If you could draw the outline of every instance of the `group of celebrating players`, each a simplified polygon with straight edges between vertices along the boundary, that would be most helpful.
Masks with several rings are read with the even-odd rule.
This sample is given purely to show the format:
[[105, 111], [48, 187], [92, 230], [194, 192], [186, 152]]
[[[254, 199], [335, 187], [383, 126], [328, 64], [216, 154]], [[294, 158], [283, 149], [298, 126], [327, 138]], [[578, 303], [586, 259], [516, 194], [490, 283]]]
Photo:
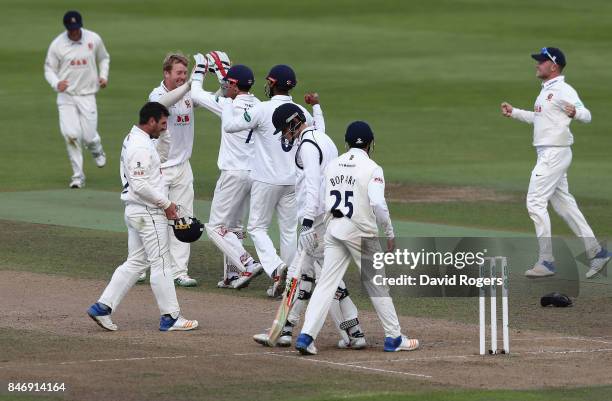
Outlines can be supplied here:
[[[123, 141], [120, 165], [125, 222], [128, 229], [128, 258], [116, 270], [99, 299], [86, 312], [99, 325], [110, 332], [118, 329], [111, 317], [130, 288], [139, 281], [146, 281], [146, 271], [150, 269], [150, 283], [161, 313], [160, 331], [183, 331], [198, 328], [198, 322], [181, 316], [175, 285], [186, 287], [197, 286], [197, 281], [188, 275], [190, 244], [203, 230], [224, 255], [223, 277], [217, 286], [232, 289], [243, 289], [257, 276], [265, 272], [272, 280], [268, 296], [283, 299], [271, 330], [253, 336], [256, 342], [269, 346], [288, 346], [292, 344], [294, 328], [307, 306], [302, 331], [295, 341], [296, 348], [303, 354], [317, 354], [314, 342], [329, 312], [340, 335], [339, 348], [362, 349], [367, 346], [356, 308], [342, 279], [351, 259], [361, 266], [361, 237], [378, 237], [379, 226], [388, 238], [388, 247], [392, 250], [394, 233], [384, 195], [383, 171], [369, 156], [374, 144], [374, 135], [368, 123], [356, 120], [347, 126], [345, 138], [348, 151], [339, 157], [336, 145], [326, 134], [323, 114], [317, 93], [307, 93], [304, 98], [313, 114], [294, 102], [290, 94], [297, 84], [296, 73], [287, 65], [275, 65], [266, 76], [265, 94], [270, 99], [260, 102], [250, 91], [255, 81], [253, 71], [244, 64], [232, 64], [226, 52], [213, 51], [194, 55], [195, 64], [190, 75], [188, 58], [179, 53], [168, 54], [163, 62], [163, 82], [150, 93], [147, 103], [141, 108], [138, 124], [134, 125]], [[85, 185], [81, 144], [91, 151], [99, 168], [107, 163], [97, 128], [96, 91], [107, 86], [110, 58], [99, 35], [82, 28], [82, 18], [78, 12], [70, 11], [64, 17], [65, 33], [59, 35], [50, 46], [45, 65], [45, 77], [57, 92], [61, 131], [65, 139], [74, 173], [69, 187], [77, 189]], [[218, 159], [220, 174], [214, 193], [208, 222], [202, 227], [194, 216], [193, 173], [189, 162], [194, 144], [194, 107], [203, 107], [221, 118], [221, 141]], [[372, 301], [385, 330], [385, 352], [418, 349], [418, 341], [403, 336], [391, 297], [377, 295]], [[277, 217], [280, 236], [279, 254], [268, 233], [274, 213]], [[221, 86], [216, 92], [205, 91], [203, 83], [206, 75], [212, 75]], [[242, 245], [248, 232], [257, 251], [257, 260]], [[174, 233], [195, 228], [195, 237], [189, 238]], [[248, 209], [248, 223], [246, 231], [243, 222]]]

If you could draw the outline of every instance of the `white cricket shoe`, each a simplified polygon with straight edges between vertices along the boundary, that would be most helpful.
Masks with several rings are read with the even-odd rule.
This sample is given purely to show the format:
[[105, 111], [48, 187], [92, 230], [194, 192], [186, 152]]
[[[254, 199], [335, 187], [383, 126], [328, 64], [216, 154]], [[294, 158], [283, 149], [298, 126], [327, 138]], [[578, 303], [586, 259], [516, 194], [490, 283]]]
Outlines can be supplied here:
[[85, 185], [83, 180], [79, 179], [72, 179], [69, 185], [69, 188], [74, 189], [80, 189], [84, 187]]
[[88, 308], [87, 313], [90, 317], [93, 320], [101, 327], [109, 331], [115, 331], [118, 329], [117, 325], [112, 322], [111, 316], [112, 310], [107, 306], [98, 302], [97, 302]]
[[106, 164], [106, 156], [103, 150], [99, 153], [97, 153], [93, 154], [95, 163], [98, 168], [103, 168]]
[[259, 275], [263, 272], [263, 266], [259, 263], [255, 262], [248, 267], [246, 271], [242, 272], [238, 278], [232, 282], [232, 287], [235, 289], [241, 289], [247, 287], [252, 279], [253, 279]]
[[586, 278], [592, 278], [602, 270], [610, 260], [612, 258], [612, 254], [607, 251], [607, 250], [603, 248], [590, 260], [590, 268], [586, 274]]
[[[288, 331], [283, 331], [277, 341], [275, 346], [283, 347], [287, 347], [291, 346], [292, 342], [292, 332]], [[257, 343], [264, 346], [270, 346], [269, 337], [268, 333], [270, 329], [267, 329], [266, 332], [254, 335], [253, 340]]]
[[198, 282], [194, 279], [185, 274], [185, 275], [180, 276], [174, 280], [175, 285], [182, 287], [196, 287]]
[[410, 339], [403, 335], [401, 335], [395, 338], [391, 337], [385, 337], [384, 347], [384, 351], [388, 352], [411, 351], [419, 348], [419, 339]]
[[536, 278], [547, 277], [555, 275], [556, 269], [553, 262], [545, 261], [538, 261], [533, 267], [525, 272], [525, 276], [529, 278]]
[[343, 339], [339, 340], [337, 347], [340, 349], [352, 349], [356, 350], [363, 349], [367, 347], [367, 343], [365, 337], [357, 337], [349, 336], [349, 340], [347, 343], [347, 340]]
[[298, 337], [296, 341], [295, 348], [303, 355], [316, 355], [318, 351], [314, 344], [313, 338], [307, 334], [301, 333]]
[[233, 284], [234, 281], [238, 279], [238, 276], [233, 276], [225, 279], [220, 280], [217, 284], [218, 289], [219, 288], [230, 289], [234, 289]]
[[179, 315], [179, 317], [175, 319], [168, 315], [162, 315], [160, 319], [160, 331], [187, 331], [192, 330], [197, 328], [199, 324], [197, 320], [189, 320]]
[[140, 274], [138, 279], [137, 282], [139, 284], [145, 283], [146, 279], [146, 272], [144, 272]]

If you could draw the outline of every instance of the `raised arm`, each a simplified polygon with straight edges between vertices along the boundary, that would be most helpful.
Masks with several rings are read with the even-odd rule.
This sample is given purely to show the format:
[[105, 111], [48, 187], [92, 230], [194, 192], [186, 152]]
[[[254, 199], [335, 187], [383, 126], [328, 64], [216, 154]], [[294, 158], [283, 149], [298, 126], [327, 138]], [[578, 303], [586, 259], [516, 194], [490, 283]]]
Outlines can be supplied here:
[[533, 124], [534, 118], [534, 112], [515, 108], [509, 103], [504, 102], [501, 104], [501, 108], [502, 114], [506, 117], [508, 117], [531, 124]]
[[305, 94], [304, 99], [306, 103], [312, 106], [312, 110], [313, 124], [318, 131], [325, 132], [325, 123], [322, 109], [320, 105], [318, 93], [314, 92], [310, 92]]

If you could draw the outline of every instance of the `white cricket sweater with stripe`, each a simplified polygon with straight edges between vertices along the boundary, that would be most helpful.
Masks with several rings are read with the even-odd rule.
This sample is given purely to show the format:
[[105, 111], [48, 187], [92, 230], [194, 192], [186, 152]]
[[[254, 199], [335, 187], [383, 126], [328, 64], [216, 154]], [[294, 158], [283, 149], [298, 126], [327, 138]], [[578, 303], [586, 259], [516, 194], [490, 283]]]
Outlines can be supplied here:
[[574, 141], [570, 128], [571, 118], [565, 113], [564, 108], [566, 104], [575, 105], [576, 113], [573, 119], [588, 124], [591, 120], [591, 113], [583, 104], [574, 88], [565, 82], [564, 76], [559, 76], [543, 83], [541, 91], [535, 102], [534, 111], [530, 111], [514, 108], [510, 117], [534, 125], [533, 138], [533, 146], [537, 147], [544, 146], [571, 146]]
[[[168, 130], [171, 136], [171, 145], [169, 153], [168, 160], [162, 163], [162, 168], [172, 167], [183, 163], [189, 160], [192, 154], [194, 141], [194, 108], [197, 103], [192, 100], [190, 92], [187, 92], [182, 99], [168, 108], [170, 115], [168, 118]], [[157, 102], [165, 94], [169, 91], [162, 81], [160, 85], [154, 89], [149, 95], [148, 100], [152, 102]]]
[[79, 41], [73, 41], [68, 37], [68, 33], [64, 32], [57, 36], [49, 46], [44, 65], [44, 74], [47, 81], [52, 88], [57, 91], [57, 84], [64, 79], [70, 83], [64, 93], [71, 95], [83, 96], [94, 94], [99, 90], [99, 77], [108, 80], [109, 75], [110, 57], [100, 36], [96, 32], [81, 28], [82, 35]]
[[[170, 206], [165, 181], [162, 175], [160, 154], [165, 154], [164, 150], [157, 148], [155, 143], [148, 134], [135, 125], [123, 141], [120, 163], [120, 172], [123, 188], [121, 199], [127, 203], [134, 203], [150, 207], [165, 209]], [[169, 145], [164, 140], [158, 140], [157, 146]]]

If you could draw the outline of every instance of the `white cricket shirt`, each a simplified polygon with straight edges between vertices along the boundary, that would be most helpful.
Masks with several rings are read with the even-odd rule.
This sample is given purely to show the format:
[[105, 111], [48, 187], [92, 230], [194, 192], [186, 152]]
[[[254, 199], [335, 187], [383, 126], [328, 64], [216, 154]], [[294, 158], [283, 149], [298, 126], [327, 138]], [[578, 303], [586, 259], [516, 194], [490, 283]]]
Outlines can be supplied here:
[[99, 89], [99, 78], [108, 79], [110, 61], [110, 57], [101, 38], [97, 33], [81, 28], [82, 35], [80, 41], [72, 41], [68, 36], [67, 32], [63, 32], [54, 39], [49, 47], [45, 61], [44, 74], [47, 81], [53, 89], [57, 91], [57, 85], [59, 81], [68, 80], [69, 85], [64, 93], [81, 96], [95, 94]]
[[533, 146], [572, 146], [574, 139], [569, 127], [572, 120], [565, 112], [564, 108], [566, 104], [575, 105], [576, 113], [573, 119], [586, 123], [591, 122], [591, 113], [583, 104], [574, 88], [565, 82], [564, 76], [559, 76], [543, 83], [541, 91], [535, 102], [534, 111], [530, 111], [514, 108], [511, 117], [534, 125], [533, 140]]

